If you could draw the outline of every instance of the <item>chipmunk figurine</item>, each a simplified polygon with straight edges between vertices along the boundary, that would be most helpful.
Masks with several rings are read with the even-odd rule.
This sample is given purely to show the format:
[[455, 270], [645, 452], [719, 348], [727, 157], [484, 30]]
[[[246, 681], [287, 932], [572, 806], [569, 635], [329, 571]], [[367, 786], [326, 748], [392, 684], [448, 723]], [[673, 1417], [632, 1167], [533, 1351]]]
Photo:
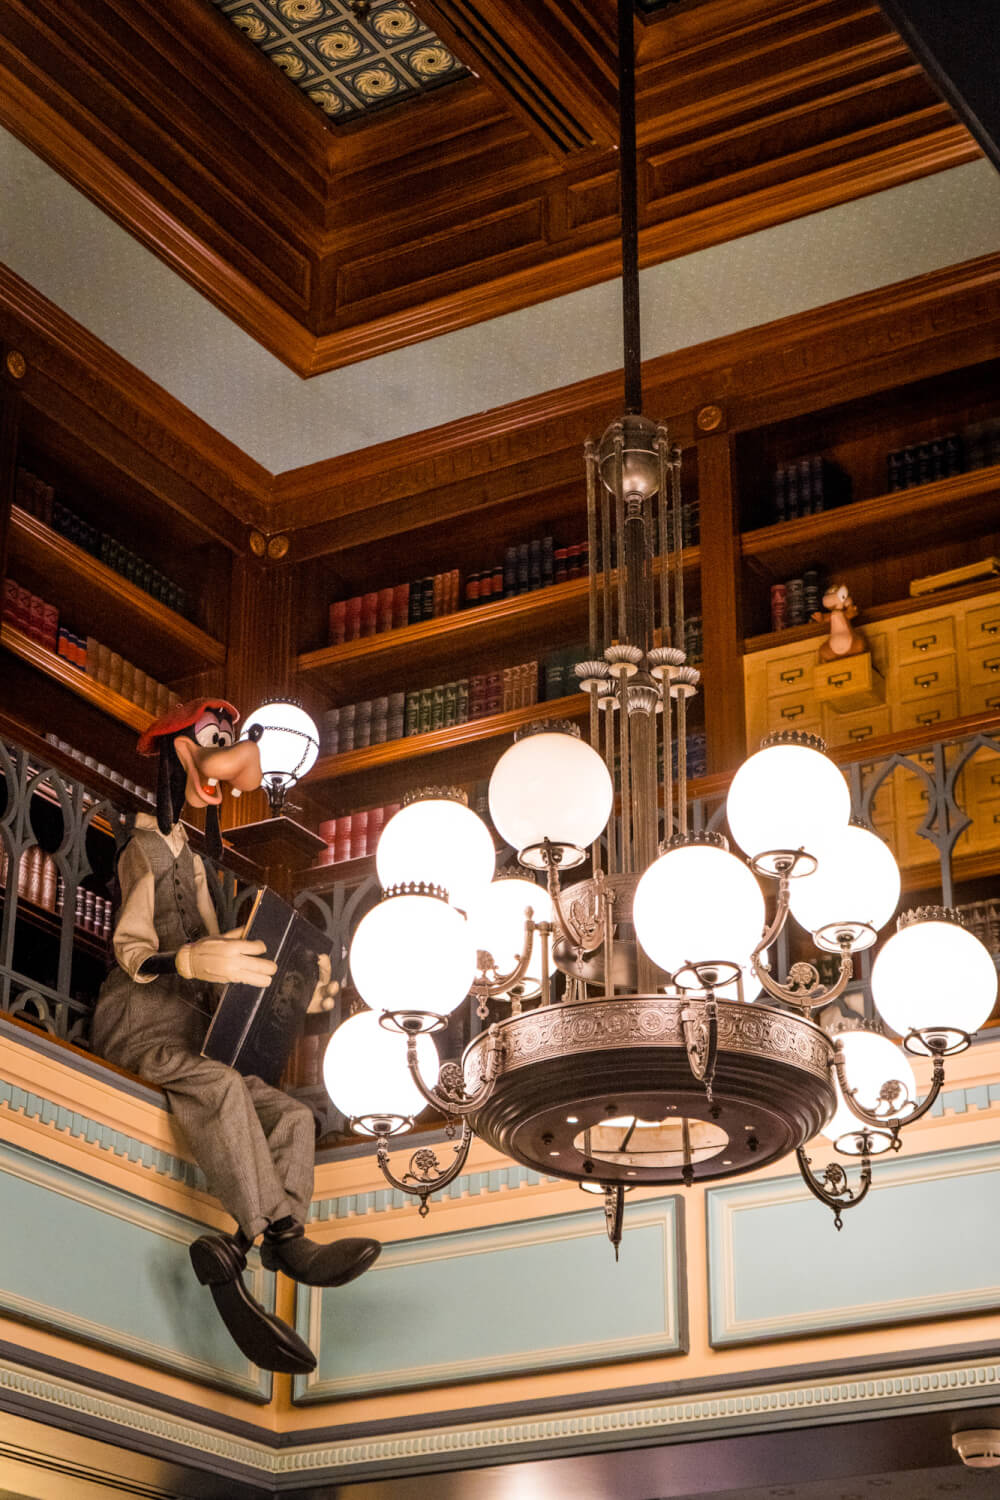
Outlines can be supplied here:
[[817, 623], [829, 624], [829, 635], [820, 648], [818, 658], [820, 663], [830, 662], [849, 656], [866, 653], [868, 647], [863, 635], [849, 623], [858, 613], [846, 584], [836, 583], [828, 586], [822, 597], [823, 610], [812, 613], [811, 620]]

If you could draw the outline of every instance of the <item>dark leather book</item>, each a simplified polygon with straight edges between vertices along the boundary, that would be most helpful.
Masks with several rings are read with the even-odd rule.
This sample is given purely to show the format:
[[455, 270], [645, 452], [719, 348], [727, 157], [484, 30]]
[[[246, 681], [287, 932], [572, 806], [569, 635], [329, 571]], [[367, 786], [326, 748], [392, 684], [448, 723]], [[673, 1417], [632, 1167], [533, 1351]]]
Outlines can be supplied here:
[[330, 953], [330, 944], [319, 931], [267, 886], [257, 895], [245, 932], [246, 939], [265, 941], [267, 956], [277, 964], [277, 971], [266, 989], [235, 983], [225, 986], [202, 1045], [202, 1055], [228, 1064], [246, 1076], [254, 1075], [277, 1086], [301, 1029], [319, 976], [319, 955]]

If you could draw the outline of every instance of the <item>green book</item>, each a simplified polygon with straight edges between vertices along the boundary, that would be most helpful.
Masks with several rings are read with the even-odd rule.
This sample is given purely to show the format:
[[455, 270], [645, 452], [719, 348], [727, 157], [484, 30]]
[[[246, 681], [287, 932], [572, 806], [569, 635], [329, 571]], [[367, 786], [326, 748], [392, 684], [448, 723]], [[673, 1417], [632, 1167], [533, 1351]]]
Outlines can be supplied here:
[[458, 721], [457, 716], [458, 686], [457, 682], [451, 682], [444, 685], [443, 712], [443, 728], [454, 727]]
[[430, 728], [432, 732], [444, 728], [445, 688], [443, 684], [434, 687], [431, 691], [431, 705]]
[[426, 733], [431, 729], [432, 706], [432, 689], [425, 689], [420, 692], [419, 699], [418, 733]]

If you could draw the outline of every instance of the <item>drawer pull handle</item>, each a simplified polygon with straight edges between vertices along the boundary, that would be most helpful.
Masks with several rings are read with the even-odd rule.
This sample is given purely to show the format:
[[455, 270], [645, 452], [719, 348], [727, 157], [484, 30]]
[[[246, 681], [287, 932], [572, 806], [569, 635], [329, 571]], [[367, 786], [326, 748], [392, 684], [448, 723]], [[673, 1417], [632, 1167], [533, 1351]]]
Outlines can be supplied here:
[[913, 638], [912, 644], [919, 652], [924, 653], [933, 645], [937, 643], [937, 635], [931, 635], [923, 638]]
[[985, 667], [992, 673], [1000, 672], [1000, 658], [994, 658], [984, 662]]
[[989, 635], [994, 636], [1000, 633], [1000, 622], [995, 621], [983, 624], [982, 628], [983, 632]]
[[853, 741], [862, 741], [872, 736], [873, 732], [873, 727], [870, 725], [856, 728], [849, 731], [849, 739]]
[[917, 716], [917, 722], [925, 725], [929, 725], [939, 720], [941, 716], [941, 710], [935, 710]]
[[853, 673], [848, 671], [836, 675], [830, 674], [827, 679], [829, 686], [838, 688], [850, 682]]
[[799, 668], [795, 669], [787, 669], [779, 674], [779, 680], [784, 683], [792, 683], [804, 676], [804, 668]]
[[989, 708], [996, 709], [1000, 708], [1000, 697], [994, 697], [986, 700], [986, 706]]
[[795, 719], [801, 716], [804, 712], [804, 705], [795, 705], [781, 709], [781, 716], [786, 719]]
[[923, 689], [927, 688], [939, 680], [939, 673], [933, 672], [922, 675], [924, 676], [914, 676], [914, 683]]

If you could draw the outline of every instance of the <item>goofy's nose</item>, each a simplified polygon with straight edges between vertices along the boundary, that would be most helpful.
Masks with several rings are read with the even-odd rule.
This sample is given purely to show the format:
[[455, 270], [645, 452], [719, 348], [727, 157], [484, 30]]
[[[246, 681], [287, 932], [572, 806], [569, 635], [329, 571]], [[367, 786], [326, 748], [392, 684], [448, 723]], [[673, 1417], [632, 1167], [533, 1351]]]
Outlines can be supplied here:
[[258, 746], [255, 741], [242, 740], [231, 746], [205, 750], [199, 758], [199, 768], [203, 774], [216, 780], [228, 782], [233, 788], [242, 791], [254, 790], [261, 785], [262, 773]]

